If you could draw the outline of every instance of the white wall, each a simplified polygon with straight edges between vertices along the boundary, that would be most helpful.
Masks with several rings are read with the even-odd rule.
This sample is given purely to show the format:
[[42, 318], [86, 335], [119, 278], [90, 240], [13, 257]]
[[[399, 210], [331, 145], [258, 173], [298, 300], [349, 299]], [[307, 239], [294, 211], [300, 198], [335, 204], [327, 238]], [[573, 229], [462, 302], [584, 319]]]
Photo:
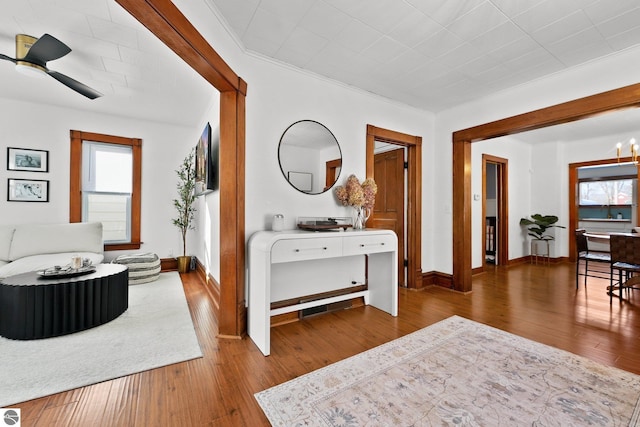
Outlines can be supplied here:
[[278, 162], [278, 143], [283, 132], [291, 123], [304, 119], [316, 120], [329, 128], [340, 144], [343, 158], [342, 171], [338, 181], [341, 185], [352, 172], [361, 179], [365, 179], [366, 125], [370, 124], [410, 134], [423, 136], [426, 145], [430, 143], [433, 126], [433, 116], [429, 113], [403, 106], [257, 58], [250, 57], [251, 63], [245, 76], [250, 85], [247, 99], [246, 210], [246, 224], [247, 236], [258, 230], [269, 229], [272, 216], [277, 213], [285, 214], [285, 228], [295, 228], [295, 218], [302, 216], [351, 216], [349, 209], [338, 204], [332, 190], [317, 196], [304, 194], [293, 189], [283, 177]]
[[[142, 139], [142, 223], [141, 236], [143, 243], [141, 250], [155, 252], [161, 257], [181, 254], [182, 247], [179, 230], [170, 223], [174, 212], [172, 200], [175, 196], [175, 171], [180, 161], [197, 142], [201, 129], [197, 129], [91, 113], [51, 106], [35, 104], [0, 98], [0, 113], [2, 120], [0, 127], [0, 165], [6, 165], [7, 147], [30, 148], [49, 151], [49, 173], [7, 171], [5, 166], [0, 167], [0, 224], [69, 222], [69, 166], [70, 129]], [[7, 202], [7, 178], [45, 179], [50, 181], [50, 199], [49, 203]], [[115, 257], [119, 252], [108, 252], [107, 259]]]

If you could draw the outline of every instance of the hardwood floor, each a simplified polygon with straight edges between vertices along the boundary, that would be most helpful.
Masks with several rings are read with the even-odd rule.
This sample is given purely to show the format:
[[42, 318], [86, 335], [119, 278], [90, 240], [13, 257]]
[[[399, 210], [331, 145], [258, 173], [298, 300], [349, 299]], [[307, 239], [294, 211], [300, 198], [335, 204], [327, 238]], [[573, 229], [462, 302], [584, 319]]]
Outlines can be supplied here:
[[254, 426], [269, 425], [253, 396], [257, 392], [422, 328], [453, 315], [458, 315], [622, 369], [640, 374], [640, 293], [631, 293], [627, 301], [614, 300], [611, 306], [605, 291], [608, 281], [590, 278], [588, 287], [575, 289], [574, 264], [566, 263], [549, 266], [523, 264], [508, 268], [499, 268], [473, 277], [473, 292], [465, 295], [438, 287], [432, 287], [420, 292], [400, 290], [400, 314], [396, 319], [372, 307], [361, 307], [322, 315], [272, 328], [272, 355], [264, 357], [250, 339], [236, 340], [216, 339], [217, 323], [211, 312], [211, 301], [194, 272], [183, 276], [185, 290], [204, 357], [15, 405], [22, 409], [22, 426]]

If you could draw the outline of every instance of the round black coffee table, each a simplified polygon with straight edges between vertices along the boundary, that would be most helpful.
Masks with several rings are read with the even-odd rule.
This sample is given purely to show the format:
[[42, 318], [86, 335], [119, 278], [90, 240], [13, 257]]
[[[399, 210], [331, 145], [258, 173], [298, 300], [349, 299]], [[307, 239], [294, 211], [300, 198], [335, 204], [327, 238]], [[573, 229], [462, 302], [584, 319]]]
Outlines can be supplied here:
[[68, 334], [91, 328], [108, 322], [118, 317], [128, 308], [128, 271], [126, 266], [115, 264], [98, 264], [94, 273], [78, 276], [62, 278], [43, 278], [35, 272], [26, 273], [5, 278], [0, 280], [0, 335], [10, 339], [25, 340], [46, 338]]

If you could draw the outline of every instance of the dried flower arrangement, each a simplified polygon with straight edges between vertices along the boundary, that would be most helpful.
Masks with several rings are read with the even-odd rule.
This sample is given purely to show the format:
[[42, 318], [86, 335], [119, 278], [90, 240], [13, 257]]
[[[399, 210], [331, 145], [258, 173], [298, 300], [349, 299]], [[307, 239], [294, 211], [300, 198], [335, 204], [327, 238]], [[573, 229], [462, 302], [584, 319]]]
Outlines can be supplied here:
[[356, 176], [352, 174], [348, 178], [345, 186], [338, 186], [335, 191], [337, 199], [345, 206], [359, 207], [369, 210], [373, 209], [375, 202], [375, 198], [377, 191], [377, 186], [374, 180], [371, 178], [365, 179], [361, 184]]
[[352, 174], [348, 178], [345, 186], [338, 186], [335, 191], [337, 199], [345, 206], [350, 206], [354, 208], [355, 212], [353, 224], [354, 229], [363, 229], [367, 220], [373, 209], [375, 202], [375, 198], [377, 191], [377, 186], [374, 180], [370, 178], [365, 179], [361, 184], [356, 176]]

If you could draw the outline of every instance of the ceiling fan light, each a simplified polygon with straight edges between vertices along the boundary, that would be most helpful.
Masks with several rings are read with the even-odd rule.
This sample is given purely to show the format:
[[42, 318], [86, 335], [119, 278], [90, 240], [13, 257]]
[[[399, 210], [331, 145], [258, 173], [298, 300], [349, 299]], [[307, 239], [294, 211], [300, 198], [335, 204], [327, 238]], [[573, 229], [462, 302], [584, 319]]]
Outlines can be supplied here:
[[41, 67], [34, 64], [31, 64], [26, 62], [18, 61], [15, 67], [18, 72], [25, 75], [32, 77], [39, 78], [43, 78], [46, 74], [45, 70]]

